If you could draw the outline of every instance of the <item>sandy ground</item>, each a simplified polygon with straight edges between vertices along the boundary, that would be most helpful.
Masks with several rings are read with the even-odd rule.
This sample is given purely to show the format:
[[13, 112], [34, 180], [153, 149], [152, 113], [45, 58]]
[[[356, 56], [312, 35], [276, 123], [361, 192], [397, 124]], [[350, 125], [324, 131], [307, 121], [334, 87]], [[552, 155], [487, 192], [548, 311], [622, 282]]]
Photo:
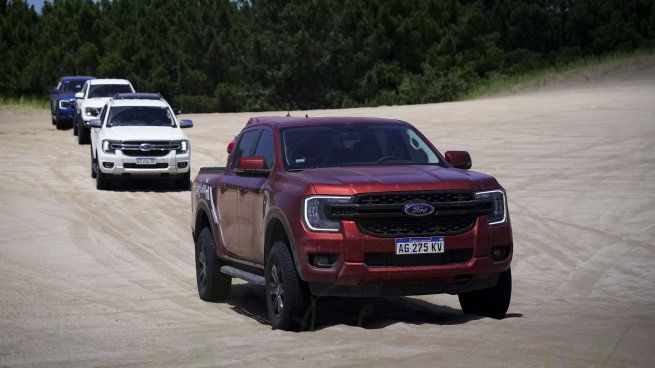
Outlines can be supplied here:
[[[320, 305], [316, 331], [299, 333], [272, 331], [266, 323], [262, 288], [237, 282], [229, 304], [212, 304], [199, 301], [195, 285], [190, 218], [190, 192], [176, 192], [158, 183], [127, 184], [115, 191], [97, 192], [90, 176], [89, 146], [77, 146], [70, 131], [55, 131], [46, 111], [11, 107], [0, 108], [0, 314], [0, 366], [344, 366], [655, 366], [655, 59], [636, 68], [582, 83], [560, 84], [528, 93], [457, 103], [308, 112], [313, 116], [356, 115], [400, 118], [416, 124], [441, 150], [464, 149], [471, 151], [475, 169], [496, 176], [507, 189], [515, 236], [514, 292], [508, 318], [497, 320], [462, 315], [455, 295], [372, 299], [325, 298]], [[189, 114], [196, 126], [189, 130], [193, 153], [192, 167], [223, 165], [226, 145], [251, 114]]]

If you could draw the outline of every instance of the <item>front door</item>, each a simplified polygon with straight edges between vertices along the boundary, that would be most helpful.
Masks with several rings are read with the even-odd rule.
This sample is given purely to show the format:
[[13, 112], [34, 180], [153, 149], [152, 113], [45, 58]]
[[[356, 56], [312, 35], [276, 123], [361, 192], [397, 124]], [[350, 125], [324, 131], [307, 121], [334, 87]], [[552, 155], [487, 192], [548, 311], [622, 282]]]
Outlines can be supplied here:
[[[265, 220], [267, 212], [270, 189], [268, 185], [268, 177], [248, 177], [244, 176], [241, 181], [239, 192], [239, 236], [243, 258], [259, 264], [264, 264], [264, 244]], [[274, 153], [272, 133], [268, 128], [263, 128], [255, 150], [251, 156], [260, 156], [265, 158], [266, 164], [266, 169], [272, 169], [274, 164]]]

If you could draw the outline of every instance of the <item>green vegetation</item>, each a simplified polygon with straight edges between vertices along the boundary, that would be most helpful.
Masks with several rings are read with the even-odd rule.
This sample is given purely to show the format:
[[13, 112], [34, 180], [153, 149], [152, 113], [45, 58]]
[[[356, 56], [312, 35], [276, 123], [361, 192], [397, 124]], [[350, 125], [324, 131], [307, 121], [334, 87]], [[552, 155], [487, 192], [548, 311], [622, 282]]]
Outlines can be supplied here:
[[581, 62], [597, 60], [599, 56], [614, 52], [630, 53], [635, 50], [655, 47], [655, 2], [651, 0], [327, 0], [286, 1], [254, 0], [159, 0], [61, 0], [45, 4], [40, 15], [23, 1], [0, 0], [0, 96], [13, 97], [27, 95], [43, 100], [59, 76], [80, 74], [128, 78], [141, 91], [161, 92], [173, 104], [189, 112], [232, 111], [331, 108], [437, 102], [468, 98], [495, 91], [513, 83], [538, 79]]
[[25, 106], [33, 108], [42, 109], [49, 109], [49, 101], [45, 99], [41, 99], [32, 97], [28, 97], [10, 98], [0, 96], [0, 106], [8, 106], [12, 105]]

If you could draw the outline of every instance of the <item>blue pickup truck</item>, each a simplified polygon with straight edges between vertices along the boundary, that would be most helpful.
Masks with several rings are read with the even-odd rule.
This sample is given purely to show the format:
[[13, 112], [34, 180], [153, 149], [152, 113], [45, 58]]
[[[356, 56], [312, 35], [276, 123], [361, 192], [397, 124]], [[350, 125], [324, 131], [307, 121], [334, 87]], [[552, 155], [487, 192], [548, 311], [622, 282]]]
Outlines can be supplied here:
[[90, 79], [95, 79], [95, 77], [87, 76], [65, 76], [60, 78], [56, 86], [51, 91], [51, 110], [52, 124], [56, 125], [57, 129], [63, 129], [68, 126], [72, 126], [76, 100], [75, 93], [80, 92], [85, 82]]

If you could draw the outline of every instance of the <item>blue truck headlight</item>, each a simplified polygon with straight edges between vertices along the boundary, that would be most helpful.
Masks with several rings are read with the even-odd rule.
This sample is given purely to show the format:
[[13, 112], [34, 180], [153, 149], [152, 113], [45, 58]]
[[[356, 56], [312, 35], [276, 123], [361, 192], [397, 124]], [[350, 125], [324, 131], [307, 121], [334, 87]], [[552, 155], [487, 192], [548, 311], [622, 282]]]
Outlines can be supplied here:
[[488, 221], [489, 225], [495, 225], [505, 223], [507, 219], [507, 207], [506, 194], [504, 190], [492, 190], [490, 191], [478, 192], [475, 194], [477, 199], [487, 199], [492, 200], [493, 204], [492, 209], [492, 213], [487, 216]]
[[304, 199], [303, 206], [303, 218], [307, 226], [311, 231], [322, 232], [338, 232], [340, 223], [338, 220], [331, 220], [326, 217], [325, 212], [325, 205], [331, 203], [350, 203], [352, 198], [348, 196], [311, 196]]

